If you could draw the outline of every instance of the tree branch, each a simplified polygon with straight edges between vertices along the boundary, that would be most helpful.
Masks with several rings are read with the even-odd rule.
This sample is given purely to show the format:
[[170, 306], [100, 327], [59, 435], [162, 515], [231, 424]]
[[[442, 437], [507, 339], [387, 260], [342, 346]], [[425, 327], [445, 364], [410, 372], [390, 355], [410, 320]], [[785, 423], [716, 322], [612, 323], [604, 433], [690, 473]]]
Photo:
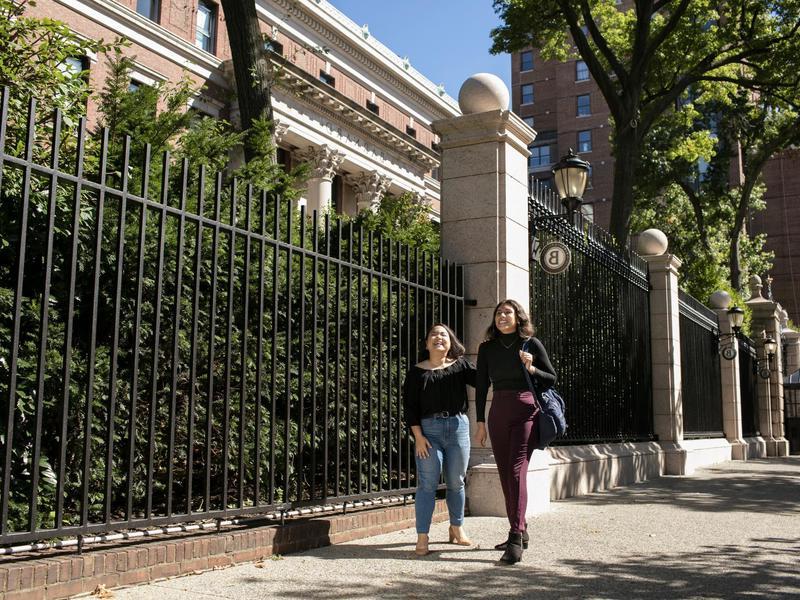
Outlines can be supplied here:
[[[558, 0], [558, 4], [561, 8], [571, 34], [576, 45], [604, 98], [614, 119], [621, 123], [624, 119], [621, 100], [609, 75], [604, 68], [596, 54], [591, 47], [583, 32], [578, 25], [578, 16], [574, 11], [567, 0]], [[623, 77], [626, 75], [623, 68]]]
[[[680, 0], [679, 4], [664, 27], [652, 37], [651, 41], [644, 47], [643, 51], [639, 54], [634, 50], [634, 66], [631, 70], [637, 70], [648, 64], [658, 48], [663, 44], [671, 33], [676, 29], [679, 22], [685, 13], [690, 3], [690, 0]], [[654, 4], [652, 13], [647, 15], [648, 29], [651, 16], [657, 12]], [[636, 49], [636, 44], [633, 48]]]
[[[580, 0], [581, 13], [585, 22], [587, 29], [598, 49], [607, 61], [618, 78], [624, 87], [628, 75], [624, 67], [608, 44], [605, 38], [600, 31], [591, 13], [591, 8], [587, 0]], [[562, 0], [558, 3], [567, 10], [572, 11], [571, 7], [568, 2]], [[582, 31], [577, 25], [577, 16], [575, 16], [574, 21], [582, 39], [586, 41]]]
[[701, 242], [705, 250], [710, 253], [711, 249], [708, 238], [708, 234], [702, 207], [699, 196], [691, 185], [686, 181], [682, 179], [678, 181], [679, 185], [686, 195], [692, 206], [699, 233], [701, 237]]

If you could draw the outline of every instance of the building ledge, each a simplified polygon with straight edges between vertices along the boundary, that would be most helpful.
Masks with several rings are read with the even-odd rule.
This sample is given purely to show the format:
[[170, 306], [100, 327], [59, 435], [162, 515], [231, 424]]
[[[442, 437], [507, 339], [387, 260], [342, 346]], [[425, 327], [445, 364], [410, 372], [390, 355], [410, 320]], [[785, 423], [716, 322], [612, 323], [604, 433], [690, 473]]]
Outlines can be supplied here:
[[[429, 170], [439, 165], [440, 161], [439, 153], [421, 143], [414, 138], [389, 124], [367, 109], [298, 67], [283, 57], [272, 53], [272, 64], [276, 72], [275, 83], [277, 87], [339, 115], [352, 126], [379, 140], [396, 151]], [[232, 77], [233, 72], [232, 61], [228, 60], [224, 64], [225, 71]]]

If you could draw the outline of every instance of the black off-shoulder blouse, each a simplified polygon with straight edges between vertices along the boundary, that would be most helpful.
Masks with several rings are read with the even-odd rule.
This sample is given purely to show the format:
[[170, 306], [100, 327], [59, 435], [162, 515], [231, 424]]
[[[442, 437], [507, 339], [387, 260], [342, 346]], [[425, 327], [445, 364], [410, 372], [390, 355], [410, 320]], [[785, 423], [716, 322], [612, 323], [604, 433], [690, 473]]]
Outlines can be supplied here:
[[467, 385], [475, 386], [476, 369], [467, 359], [461, 357], [445, 368], [432, 370], [424, 369], [415, 365], [410, 368], [406, 376], [404, 386], [404, 397], [405, 417], [408, 426], [420, 425], [421, 418], [446, 410], [452, 415], [460, 413], [466, 414], [468, 410]]

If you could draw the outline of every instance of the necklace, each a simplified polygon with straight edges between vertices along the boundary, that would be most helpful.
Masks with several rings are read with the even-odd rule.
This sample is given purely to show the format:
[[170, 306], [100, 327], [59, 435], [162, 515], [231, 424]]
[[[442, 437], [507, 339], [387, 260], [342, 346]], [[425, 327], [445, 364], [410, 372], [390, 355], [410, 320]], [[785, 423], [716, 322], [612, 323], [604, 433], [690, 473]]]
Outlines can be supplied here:
[[509, 349], [513, 347], [516, 343], [517, 339], [513, 339], [511, 343], [507, 345], [504, 343], [501, 337], [497, 337], [500, 343], [505, 349]]

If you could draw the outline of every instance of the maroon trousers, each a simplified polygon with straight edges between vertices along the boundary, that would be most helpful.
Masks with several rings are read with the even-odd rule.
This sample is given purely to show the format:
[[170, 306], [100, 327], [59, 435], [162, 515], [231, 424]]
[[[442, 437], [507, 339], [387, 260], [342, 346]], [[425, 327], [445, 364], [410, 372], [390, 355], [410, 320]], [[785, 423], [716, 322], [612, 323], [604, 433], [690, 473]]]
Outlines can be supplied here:
[[525, 514], [527, 506], [527, 474], [529, 462], [537, 442], [537, 419], [540, 409], [531, 392], [527, 390], [500, 390], [493, 393], [492, 402], [488, 418], [488, 428], [493, 451], [499, 474], [511, 531], [522, 532], [525, 527]]

